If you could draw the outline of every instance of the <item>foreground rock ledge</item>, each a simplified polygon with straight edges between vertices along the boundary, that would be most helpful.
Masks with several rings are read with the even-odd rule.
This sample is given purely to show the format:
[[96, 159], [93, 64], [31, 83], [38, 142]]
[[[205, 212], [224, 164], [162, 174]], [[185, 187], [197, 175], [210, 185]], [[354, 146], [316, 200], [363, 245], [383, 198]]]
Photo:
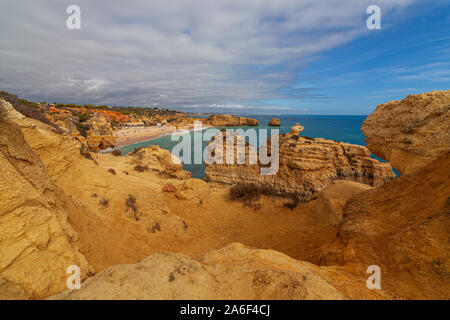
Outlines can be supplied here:
[[111, 267], [84, 282], [81, 289], [72, 291], [68, 290], [49, 299], [150, 299], [298, 299], [311, 299], [382, 298], [384, 293], [371, 291], [365, 287], [365, 281], [344, 273], [337, 272], [332, 268], [318, 267], [307, 262], [298, 261], [276, 251], [253, 249], [234, 242], [222, 249], [211, 251], [196, 259], [191, 259], [184, 255], [165, 252], [152, 255], [136, 264], [120, 265]]

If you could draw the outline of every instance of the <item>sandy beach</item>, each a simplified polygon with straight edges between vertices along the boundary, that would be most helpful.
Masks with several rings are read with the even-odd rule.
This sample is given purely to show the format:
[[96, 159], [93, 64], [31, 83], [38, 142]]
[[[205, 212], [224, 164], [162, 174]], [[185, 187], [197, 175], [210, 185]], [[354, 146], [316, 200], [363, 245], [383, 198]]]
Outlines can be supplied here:
[[190, 130], [193, 128], [191, 124], [187, 126], [179, 128], [177, 128], [174, 126], [164, 126], [158, 127], [154, 126], [150, 127], [134, 127], [122, 128], [113, 134], [117, 139], [116, 147], [119, 147], [158, 138], [164, 135], [183, 130]]

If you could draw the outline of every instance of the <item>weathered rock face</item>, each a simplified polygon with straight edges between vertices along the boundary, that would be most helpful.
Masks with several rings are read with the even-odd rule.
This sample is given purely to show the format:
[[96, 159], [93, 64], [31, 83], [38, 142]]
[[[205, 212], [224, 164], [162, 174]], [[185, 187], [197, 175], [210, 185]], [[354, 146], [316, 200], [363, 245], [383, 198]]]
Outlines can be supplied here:
[[280, 120], [281, 119], [275, 118], [274, 118], [272, 119], [268, 122], [269, 127], [270, 126], [279, 126], [281, 125]]
[[394, 166], [404, 175], [379, 187], [350, 198], [344, 208], [343, 219], [337, 239], [320, 260], [323, 265], [345, 265], [347, 270], [364, 275], [366, 266], [375, 264], [381, 268], [381, 287], [399, 299], [448, 299], [450, 292], [448, 282], [450, 274], [449, 254], [450, 250], [450, 187], [449, 116], [450, 91], [444, 92], [432, 92], [408, 97], [401, 101], [391, 102], [378, 106], [375, 112], [368, 117], [363, 126], [363, 130], [367, 137], [368, 146], [371, 151], [393, 162]]
[[65, 115], [59, 115], [57, 114], [53, 116], [48, 115], [59, 128], [64, 132], [71, 135], [75, 136], [79, 136], [80, 134], [76, 127], [74, 123], [70, 118], [69, 116]]
[[109, 148], [114, 148], [117, 143], [116, 137], [114, 136], [105, 136], [89, 135], [86, 140], [87, 145], [90, 151], [94, 152], [98, 152]]
[[366, 137], [367, 147], [376, 155], [390, 162], [394, 168], [403, 174], [410, 174], [422, 168], [440, 155], [450, 150], [450, 132], [449, 128], [450, 118], [450, 91], [434, 91], [432, 92], [409, 96], [401, 101], [393, 101], [379, 105], [376, 109], [363, 123], [362, 130]]
[[364, 275], [368, 265], [378, 265], [381, 270], [381, 286], [396, 298], [403, 299], [448, 299], [450, 292], [448, 282], [450, 274], [450, 263], [449, 259], [450, 245], [449, 239], [450, 229], [450, 161], [450, 155], [448, 152], [413, 174], [402, 176], [379, 187], [359, 194], [348, 201], [344, 210], [344, 218], [337, 240], [320, 261], [325, 265], [346, 265], [347, 269]]
[[50, 178], [45, 167], [39, 158], [26, 142], [19, 126], [10, 120], [25, 119], [14, 112], [10, 104], [0, 99], [0, 174], [2, 178], [0, 184], [0, 299], [17, 299], [42, 298], [60, 291], [66, 288], [67, 268], [71, 265], [80, 266], [83, 279], [91, 269], [84, 256], [79, 252], [76, 244], [78, 235], [67, 221], [68, 213], [75, 205], [53, 182]]
[[204, 121], [205, 126], [206, 125], [215, 126], [257, 126], [258, 124], [258, 120], [250, 118], [230, 115], [213, 115]]
[[172, 157], [171, 153], [163, 149], [158, 146], [149, 146], [149, 147], [137, 149], [134, 151], [128, 154], [126, 158], [128, 163], [133, 166], [139, 166], [146, 171], [150, 170], [157, 172], [163, 176], [179, 179], [184, 179], [189, 178], [193, 175], [190, 172], [184, 171], [179, 159]]
[[62, 132], [75, 138], [85, 147], [89, 147], [87, 145], [86, 138], [80, 134], [79, 130], [78, 130], [71, 117], [73, 116], [70, 116], [62, 114], [56, 114], [53, 116], [47, 114], [47, 116], [51, 122], [55, 124], [60, 128]]
[[49, 299], [334, 299], [357, 298], [382, 298], [381, 294], [365, 289], [365, 282], [350, 275], [326, 268], [321, 268], [309, 263], [295, 260], [276, 251], [251, 249], [235, 242], [222, 249], [211, 251], [195, 260], [181, 254], [165, 253], [157, 253], [133, 265], [121, 265], [110, 267], [84, 283], [81, 289], [56, 295]]
[[[395, 177], [391, 167], [388, 163], [382, 163], [370, 157], [370, 153], [365, 147], [318, 138], [299, 137], [297, 133], [297, 127], [294, 133], [290, 133], [280, 136], [279, 147], [279, 171], [273, 175], [261, 175], [262, 164], [249, 164], [249, 153], [255, 150], [247, 144], [245, 154], [246, 165], [226, 164], [226, 145], [224, 137], [223, 164], [216, 164], [206, 165], [206, 180], [231, 184], [241, 182], [246, 183], [267, 184], [281, 193], [297, 193], [305, 195], [311, 195], [325, 188], [335, 180], [348, 180], [367, 184], [371, 186], [378, 186]], [[272, 148], [268, 139], [268, 149]]]

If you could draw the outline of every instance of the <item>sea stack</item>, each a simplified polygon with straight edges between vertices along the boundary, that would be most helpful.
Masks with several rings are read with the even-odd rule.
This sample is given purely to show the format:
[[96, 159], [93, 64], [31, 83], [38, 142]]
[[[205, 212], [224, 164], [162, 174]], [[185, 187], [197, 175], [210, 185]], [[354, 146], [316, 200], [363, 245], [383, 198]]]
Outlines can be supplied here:
[[270, 120], [268, 124], [270, 126], [278, 126], [282, 125], [280, 123], [280, 119], [276, 118], [274, 118]]
[[293, 135], [299, 135], [304, 129], [305, 128], [298, 123], [297, 123], [291, 128], [291, 132], [289, 132]]

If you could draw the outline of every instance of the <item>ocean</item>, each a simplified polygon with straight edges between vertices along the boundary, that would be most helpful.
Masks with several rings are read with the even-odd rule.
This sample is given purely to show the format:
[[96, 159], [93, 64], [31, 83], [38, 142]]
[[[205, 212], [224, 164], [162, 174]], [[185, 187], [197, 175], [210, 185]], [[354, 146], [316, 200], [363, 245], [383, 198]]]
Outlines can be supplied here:
[[[240, 128], [245, 130], [249, 128], [260, 129], [269, 129], [268, 136], [270, 136], [270, 130], [275, 129], [279, 129], [280, 134], [290, 132], [292, 126], [297, 122], [304, 126], [304, 131], [300, 134], [303, 136], [308, 136], [316, 138], [322, 138], [341, 141], [361, 145], [365, 145], [364, 136], [360, 129], [366, 116], [348, 116], [338, 115], [340, 116], [314, 115], [307, 116], [294, 115], [272, 116], [266, 115], [248, 116], [256, 119], [260, 122], [258, 127], [227, 127], [227, 129]], [[162, 148], [171, 151], [174, 146], [180, 142], [171, 140], [171, 136], [169, 135], [155, 139], [118, 148], [125, 154], [143, 146], [158, 145]], [[184, 170], [192, 172], [192, 177], [202, 179], [205, 177], [205, 166], [202, 164], [183, 164]], [[266, 124], [274, 117], [280, 118], [281, 123], [281, 127], [270, 127]], [[195, 135], [192, 130], [181, 135]], [[208, 142], [203, 142], [202, 148], [205, 148]], [[195, 149], [192, 147], [192, 154]], [[262, 142], [258, 140], [258, 145]], [[215, 129], [221, 129], [220, 127]]]

